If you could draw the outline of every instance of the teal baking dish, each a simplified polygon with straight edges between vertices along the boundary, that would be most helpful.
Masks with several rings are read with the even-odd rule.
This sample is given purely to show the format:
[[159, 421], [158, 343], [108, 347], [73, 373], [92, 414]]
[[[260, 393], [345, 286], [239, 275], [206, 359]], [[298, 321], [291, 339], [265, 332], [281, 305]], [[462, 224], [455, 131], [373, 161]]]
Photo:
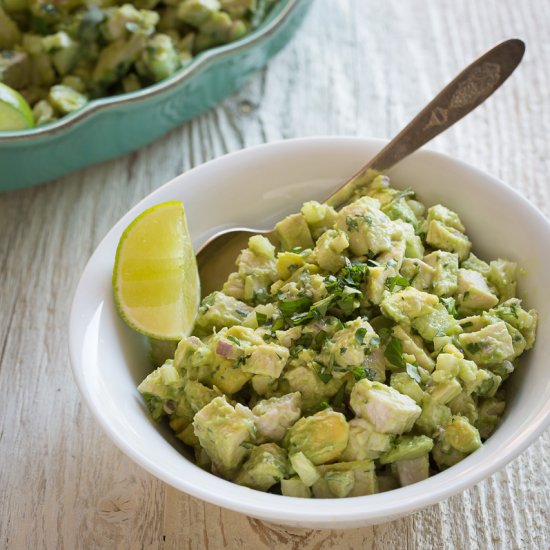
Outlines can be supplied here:
[[29, 130], [0, 133], [0, 191], [18, 189], [42, 183], [88, 165], [114, 158], [149, 143], [185, 121], [207, 110], [240, 88], [251, 74], [260, 68], [290, 40], [308, 11], [313, 0], [280, 0], [260, 27], [242, 39], [235, 42], [208, 50], [198, 55], [193, 62], [169, 78], [154, 85], [135, 92], [93, 100], [81, 109], [53, 123]]

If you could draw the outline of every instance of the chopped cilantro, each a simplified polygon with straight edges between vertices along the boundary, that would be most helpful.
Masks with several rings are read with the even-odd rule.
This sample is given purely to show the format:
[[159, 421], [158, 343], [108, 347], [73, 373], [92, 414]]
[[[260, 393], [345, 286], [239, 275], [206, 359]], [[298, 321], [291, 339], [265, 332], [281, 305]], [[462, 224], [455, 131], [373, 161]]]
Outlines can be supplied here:
[[403, 353], [402, 342], [398, 339], [392, 337], [386, 346], [384, 353], [385, 358], [393, 365], [403, 368], [405, 367], [405, 361], [403, 357]]
[[443, 304], [447, 310], [449, 314], [456, 318], [458, 317], [458, 312], [457, 312], [455, 299], [451, 297], [447, 298], [440, 298], [440, 300]]
[[346, 224], [349, 230], [352, 231], [358, 231], [359, 227], [359, 221], [360, 217], [356, 216], [354, 217], [350, 216], [346, 216]]
[[363, 345], [365, 336], [367, 332], [366, 328], [361, 327], [356, 330], [355, 335], [355, 339], [359, 345]]
[[332, 375], [329, 371], [328, 373], [326, 366], [319, 364], [321, 363], [314, 362], [310, 364], [320, 379], [324, 384], [326, 384], [332, 379]]
[[364, 366], [362, 367], [356, 367], [352, 370], [355, 380], [359, 381], [360, 380], [366, 378], [370, 380], [374, 380], [377, 374], [375, 370]]
[[487, 395], [492, 389], [494, 385], [495, 381], [492, 377], [491, 378], [484, 380], [480, 385], [477, 390], [478, 395]]
[[480, 351], [483, 347], [483, 343], [481, 342], [472, 342], [467, 344], [466, 344], [465, 348], [470, 354], [474, 354]]
[[262, 326], [266, 324], [267, 320], [267, 315], [263, 313], [256, 311], [256, 319], [259, 326]]
[[346, 385], [342, 384], [337, 392], [332, 399], [332, 408], [336, 410], [344, 410], [345, 408], [344, 402], [345, 394], [345, 389]]
[[384, 328], [379, 329], [378, 334], [380, 340], [379, 345], [384, 345], [390, 340], [391, 336], [391, 330], [388, 328], [382, 327]]
[[411, 378], [418, 383], [421, 383], [421, 378], [417, 367], [409, 363], [406, 363], [406, 371], [410, 378]]
[[402, 199], [411, 197], [414, 198], [415, 196], [415, 191], [409, 188], [406, 189], [395, 194], [392, 198], [392, 202], [396, 202]]
[[300, 313], [304, 312], [308, 310], [312, 303], [312, 299], [308, 296], [302, 296], [295, 299], [284, 299], [279, 301], [279, 308], [283, 314], [288, 316], [292, 315], [296, 313]]
[[334, 299], [334, 296], [330, 295], [314, 303], [311, 307], [311, 309], [317, 312], [322, 316], [326, 315], [327, 311], [331, 305]]
[[393, 277], [389, 277], [384, 284], [387, 289], [392, 293], [396, 286], [405, 287], [409, 286], [410, 284], [409, 280], [402, 276], [398, 275]]

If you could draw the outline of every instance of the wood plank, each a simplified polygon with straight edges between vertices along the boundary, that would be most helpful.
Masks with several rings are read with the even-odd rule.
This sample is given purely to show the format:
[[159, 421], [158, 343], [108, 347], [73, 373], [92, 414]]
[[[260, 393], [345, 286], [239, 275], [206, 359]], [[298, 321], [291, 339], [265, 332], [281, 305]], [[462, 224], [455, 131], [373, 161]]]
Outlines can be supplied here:
[[0, 547], [11, 549], [177, 548], [294, 549], [478, 548], [537, 549], [550, 548], [550, 431], [507, 467], [466, 492], [398, 521], [350, 531], [313, 531], [276, 527], [205, 503], [172, 489], [134, 464], [105, 437], [81, 402], [71, 374], [67, 355], [66, 326], [70, 302], [80, 274], [92, 251], [115, 221], [146, 194], [181, 172], [226, 152], [284, 138], [325, 134], [390, 137], [462, 66], [494, 42], [512, 35], [527, 39], [527, 55], [518, 72], [487, 104], [430, 145], [501, 177], [550, 216], [548, 137], [550, 133], [550, 3], [546, 1], [478, 0], [426, 2], [422, 0], [371, 2], [360, 0], [317, 0], [298, 37], [262, 71], [249, 80], [242, 90], [211, 111], [137, 152], [32, 189], [0, 195], [0, 490]]

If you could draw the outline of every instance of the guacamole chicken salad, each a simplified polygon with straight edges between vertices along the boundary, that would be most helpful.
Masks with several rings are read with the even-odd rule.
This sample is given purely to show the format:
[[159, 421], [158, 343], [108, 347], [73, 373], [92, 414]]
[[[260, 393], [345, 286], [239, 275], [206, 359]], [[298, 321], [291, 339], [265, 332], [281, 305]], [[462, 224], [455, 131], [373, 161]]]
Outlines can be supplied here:
[[482, 260], [471, 253], [472, 244], [459, 215], [440, 203], [428, 208], [409, 190], [392, 189], [388, 177], [380, 176], [341, 210], [313, 201], [304, 204], [300, 212], [289, 216], [276, 225], [277, 246], [261, 235], [252, 236], [223, 288], [202, 299], [192, 335], [179, 340], [175, 353], [138, 386], [154, 420], [166, 419], [177, 437], [193, 450], [197, 464], [211, 473], [247, 487], [289, 496], [327, 498], [367, 495], [415, 483], [456, 464], [478, 449], [496, 428], [506, 406], [506, 381], [517, 366], [517, 359], [534, 345], [537, 311], [525, 309], [516, 295], [517, 264], [506, 259]]

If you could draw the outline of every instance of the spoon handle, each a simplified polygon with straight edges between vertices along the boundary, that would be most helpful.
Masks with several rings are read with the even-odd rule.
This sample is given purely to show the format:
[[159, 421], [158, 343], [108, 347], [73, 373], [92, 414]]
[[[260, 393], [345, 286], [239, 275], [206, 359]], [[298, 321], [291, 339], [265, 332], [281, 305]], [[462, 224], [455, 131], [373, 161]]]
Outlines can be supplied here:
[[519, 64], [525, 51], [525, 43], [518, 39], [510, 39], [500, 43], [478, 58], [446, 85], [436, 97], [421, 110], [403, 130], [399, 133], [373, 158], [328, 198], [325, 202], [336, 208], [350, 199], [357, 188], [369, 184], [375, 176], [386, 171], [458, 121], [479, 105], [501, 86]]

